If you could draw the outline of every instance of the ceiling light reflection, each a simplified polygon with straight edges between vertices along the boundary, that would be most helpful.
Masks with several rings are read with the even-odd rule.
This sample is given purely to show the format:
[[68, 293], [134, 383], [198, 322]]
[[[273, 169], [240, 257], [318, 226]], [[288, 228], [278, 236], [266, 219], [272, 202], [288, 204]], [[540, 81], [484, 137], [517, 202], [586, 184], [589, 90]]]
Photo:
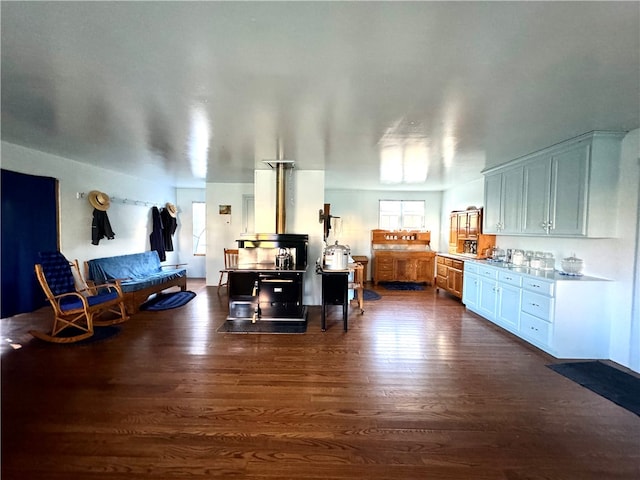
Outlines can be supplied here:
[[202, 107], [194, 107], [191, 112], [190, 131], [188, 148], [190, 165], [192, 173], [196, 178], [206, 179], [207, 173], [207, 164], [209, 148], [210, 134], [210, 126], [206, 112]]
[[380, 179], [381, 183], [391, 184], [406, 183], [422, 183], [426, 181], [428, 172], [429, 156], [429, 148], [425, 141], [412, 141], [405, 144], [395, 144], [382, 146], [380, 150]]
[[413, 143], [405, 147], [403, 161], [403, 178], [405, 183], [421, 183], [426, 181], [428, 170], [428, 160], [429, 154], [427, 144], [420, 142], [422, 143]]
[[390, 145], [382, 147], [380, 154], [380, 179], [382, 183], [401, 183], [403, 178], [402, 159], [402, 149], [400, 145]]
[[457, 142], [456, 138], [452, 136], [444, 136], [442, 143], [442, 154], [443, 164], [447, 167], [452, 165], [456, 150], [456, 146]]

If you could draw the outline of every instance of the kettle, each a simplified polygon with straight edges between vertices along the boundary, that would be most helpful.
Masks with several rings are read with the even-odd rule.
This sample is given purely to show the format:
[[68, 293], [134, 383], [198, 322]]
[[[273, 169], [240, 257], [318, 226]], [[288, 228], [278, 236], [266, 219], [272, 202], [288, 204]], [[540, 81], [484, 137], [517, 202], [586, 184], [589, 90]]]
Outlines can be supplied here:
[[348, 269], [348, 260], [350, 253], [350, 248], [347, 246], [339, 245], [337, 241], [334, 245], [327, 246], [324, 255], [324, 268], [328, 270], [344, 270]]

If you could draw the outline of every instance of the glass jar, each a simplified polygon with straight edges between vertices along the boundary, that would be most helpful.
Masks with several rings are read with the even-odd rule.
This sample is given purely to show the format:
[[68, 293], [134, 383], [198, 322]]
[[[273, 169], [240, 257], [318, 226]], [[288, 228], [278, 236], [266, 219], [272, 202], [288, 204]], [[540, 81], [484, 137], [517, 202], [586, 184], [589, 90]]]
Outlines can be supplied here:
[[526, 258], [523, 250], [517, 249], [513, 251], [512, 256], [512, 262], [514, 266], [524, 266], [526, 261]]
[[542, 252], [535, 252], [533, 256], [530, 261], [530, 268], [537, 270], [538, 270], [542, 269], [543, 263], [543, 259]]

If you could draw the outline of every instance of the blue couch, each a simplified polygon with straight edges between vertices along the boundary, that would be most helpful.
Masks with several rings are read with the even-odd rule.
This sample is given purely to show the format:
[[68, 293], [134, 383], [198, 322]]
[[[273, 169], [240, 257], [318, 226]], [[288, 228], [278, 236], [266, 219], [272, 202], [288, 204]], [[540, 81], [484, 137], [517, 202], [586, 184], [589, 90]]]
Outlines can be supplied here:
[[129, 314], [138, 312], [141, 304], [145, 302], [150, 295], [174, 286], [179, 286], [182, 291], [186, 290], [187, 275], [186, 270], [177, 265], [173, 268], [161, 265], [157, 252], [155, 250], [146, 252], [94, 259], [89, 260], [85, 262], [86, 276], [87, 280], [93, 284], [116, 283], [120, 285], [124, 295], [125, 306]]

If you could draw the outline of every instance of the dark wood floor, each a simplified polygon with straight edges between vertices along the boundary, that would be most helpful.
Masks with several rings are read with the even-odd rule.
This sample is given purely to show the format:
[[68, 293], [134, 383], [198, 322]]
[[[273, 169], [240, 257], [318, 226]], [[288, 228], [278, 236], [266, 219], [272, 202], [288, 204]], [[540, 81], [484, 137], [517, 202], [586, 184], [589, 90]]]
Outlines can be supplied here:
[[[161, 312], [143, 312], [132, 318], [115, 338], [85, 346], [52, 345], [30, 338], [26, 330], [48, 319], [48, 309], [2, 321], [2, 479], [95, 480], [192, 478], [299, 479], [554, 479], [599, 480], [640, 478], [640, 418], [544, 367], [554, 360], [465, 310], [458, 301], [441, 292], [399, 292], [377, 289], [383, 299], [366, 303], [363, 317], [352, 309], [350, 332], [343, 333], [339, 307], [332, 307], [328, 331], [321, 333], [319, 307], [311, 307], [308, 332], [300, 335], [249, 335], [216, 333], [226, 314], [226, 297], [197, 279], [188, 286], [199, 294], [187, 307]], [[7, 337], [23, 348], [11, 348]]]

